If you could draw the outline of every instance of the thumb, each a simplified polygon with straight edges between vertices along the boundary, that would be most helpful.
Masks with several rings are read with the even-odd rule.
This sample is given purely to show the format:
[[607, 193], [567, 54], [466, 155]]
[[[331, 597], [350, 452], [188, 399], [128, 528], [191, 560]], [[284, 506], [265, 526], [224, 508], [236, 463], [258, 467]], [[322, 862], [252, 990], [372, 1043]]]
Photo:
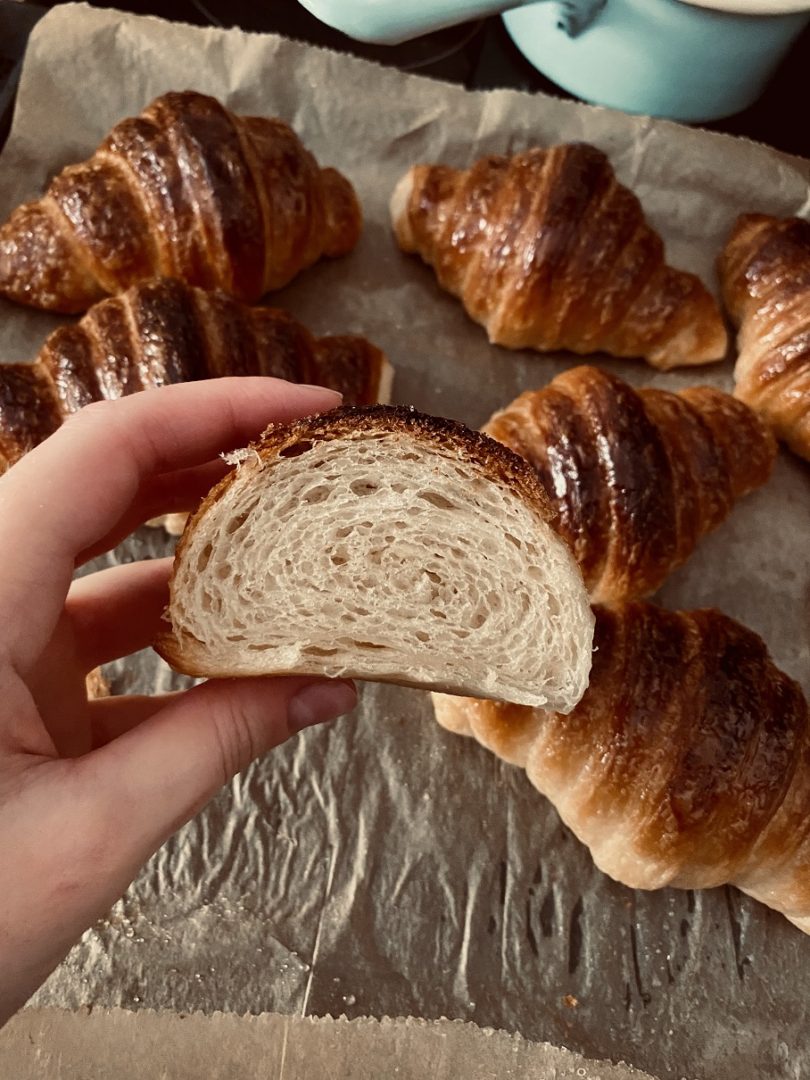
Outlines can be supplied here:
[[259, 679], [213, 680], [188, 691], [135, 728], [76, 762], [92, 772], [91, 783], [117, 823], [123, 859], [132, 858], [139, 867], [172, 833], [196, 814], [226, 782], [253, 760], [303, 728], [332, 719], [351, 710], [356, 705], [356, 691], [351, 681], [291, 677]]

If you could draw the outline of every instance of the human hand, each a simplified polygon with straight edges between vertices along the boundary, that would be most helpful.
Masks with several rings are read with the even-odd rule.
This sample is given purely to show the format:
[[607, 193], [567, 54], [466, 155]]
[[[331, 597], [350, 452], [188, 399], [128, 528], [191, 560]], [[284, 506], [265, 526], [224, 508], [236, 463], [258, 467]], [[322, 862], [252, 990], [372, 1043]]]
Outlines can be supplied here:
[[86, 929], [120, 897], [148, 857], [250, 761], [304, 727], [352, 709], [356, 695], [351, 683], [310, 678], [215, 680], [178, 694], [86, 700], [85, 676], [92, 668], [147, 646], [156, 636], [167, 599], [171, 559], [121, 565], [72, 581], [75, 566], [114, 546], [140, 524], [160, 514], [191, 509], [225, 470], [218, 452], [246, 444], [270, 422], [325, 410], [340, 404], [333, 391], [291, 385], [274, 379], [240, 378], [169, 387], [87, 407], [0, 478], [0, 972], [0, 1025], [26, 1001]]

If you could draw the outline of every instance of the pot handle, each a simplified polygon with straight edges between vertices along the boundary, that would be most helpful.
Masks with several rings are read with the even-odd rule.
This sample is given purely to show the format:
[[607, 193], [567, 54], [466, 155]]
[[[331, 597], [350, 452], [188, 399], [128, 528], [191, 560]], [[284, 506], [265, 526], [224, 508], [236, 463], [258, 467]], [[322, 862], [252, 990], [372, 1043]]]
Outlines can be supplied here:
[[607, 4], [607, 0], [560, 0], [560, 12], [557, 23], [558, 28], [563, 31], [571, 38], [575, 38], [590, 26]]
[[[303, 7], [326, 24], [360, 41], [390, 45], [398, 44], [419, 35], [458, 23], [501, 13], [508, 10], [551, 0], [298, 0]], [[586, 29], [603, 8], [608, 0], [555, 0], [560, 6], [558, 27], [571, 37], [575, 37]]]

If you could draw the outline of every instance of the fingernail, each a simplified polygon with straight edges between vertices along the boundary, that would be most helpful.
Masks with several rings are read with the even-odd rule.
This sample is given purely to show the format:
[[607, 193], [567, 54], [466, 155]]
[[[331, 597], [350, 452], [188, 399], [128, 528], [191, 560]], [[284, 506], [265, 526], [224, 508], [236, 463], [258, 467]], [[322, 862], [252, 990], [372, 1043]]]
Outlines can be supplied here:
[[316, 384], [296, 384], [298, 388], [307, 391], [316, 391], [321, 394], [330, 394], [341, 400], [343, 399], [343, 395], [341, 392], [325, 386]]
[[295, 733], [305, 728], [334, 719], [352, 710], [356, 706], [357, 695], [353, 682], [346, 680], [332, 680], [314, 683], [303, 687], [290, 701], [288, 708], [288, 726], [291, 733]]

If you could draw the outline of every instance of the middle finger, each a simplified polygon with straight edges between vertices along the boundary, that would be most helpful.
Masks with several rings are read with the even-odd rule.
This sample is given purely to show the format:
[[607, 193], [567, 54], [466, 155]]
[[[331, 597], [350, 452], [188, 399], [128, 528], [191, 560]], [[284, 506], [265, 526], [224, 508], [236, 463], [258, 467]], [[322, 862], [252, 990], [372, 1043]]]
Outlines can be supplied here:
[[114, 566], [85, 576], [73, 582], [65, 603], [65, 617], [71, 628], [75, 643], [77, 659], [83, 674], [102, 664], [131, 654], [151, 644], [160, 629], [164, 628], [162, 615], [168, 602], [168, 583], [173, 561], [171, 557]]
[[193, 511], [216, 483], [232, 468], [219, 458], [197, 467], [161, 474], [145, 481], [131, 506], [112, 530], [77, 557], [75, 565], [80, 566], [99, 555], [110, 551], [139, 527], [149, 521], [167, 514]]

